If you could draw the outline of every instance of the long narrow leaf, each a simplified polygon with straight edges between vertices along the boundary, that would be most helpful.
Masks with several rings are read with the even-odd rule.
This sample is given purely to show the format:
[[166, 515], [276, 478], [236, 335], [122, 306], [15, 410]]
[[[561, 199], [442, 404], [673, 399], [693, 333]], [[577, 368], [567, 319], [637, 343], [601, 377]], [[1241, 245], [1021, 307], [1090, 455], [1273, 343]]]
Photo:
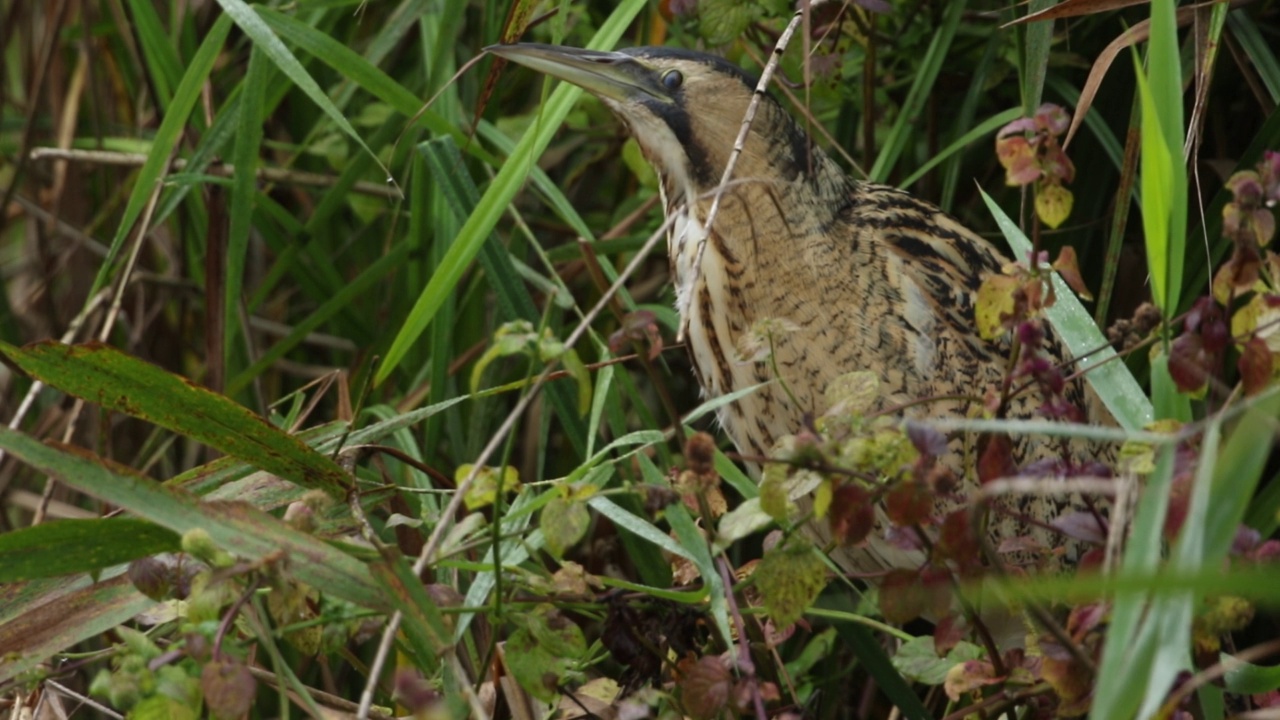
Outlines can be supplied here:
[[[224, 11], [280, 69], [288, 77], [313, 101], [326, 116], [376, 161], [377, 156], [306, 70], [280, 39], [252, 8], [241, 0], [217, 0]], [[390, 177], [390, 172], [377, 160], [384, 176]]]

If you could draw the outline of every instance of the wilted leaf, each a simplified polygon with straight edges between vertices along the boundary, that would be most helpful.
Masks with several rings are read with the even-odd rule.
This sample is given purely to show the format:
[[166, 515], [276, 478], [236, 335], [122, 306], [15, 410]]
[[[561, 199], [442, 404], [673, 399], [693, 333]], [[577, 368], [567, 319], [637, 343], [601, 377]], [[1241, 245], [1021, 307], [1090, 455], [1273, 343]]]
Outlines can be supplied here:
[[1205, 349], [1200, 334], [1187, 332], [1179, 336], [1171, 345], [1168, 363], [1168, 370], [1178, 389], [1184, 393], [1196, 393], [1204, 389], [1213, 371], [1211, 355]]
[[979, 479], [984, 484], [998, 479], [1011, 476], [1017, 471], [1012, 456], [1012, 444], [1008, 436], [1000, 434], [991, 434], [985, 436], [980, 444], [982, 448], [977, 467]]
[[836, 415], [847, 414], [862, 415], [869, 411], [879, 398], [880, 386], [879, 376], [873, 371], [855, 371], [838, 376], [829, 383], [824, 392], [824, 398], [829, 409], [826, 415]]
[[[468, 510], [474, 510], [491, 505], [496, 501], [498, 491], [511, 492], [520, 488], [519, 474], [514, 467], [508, 466], [503, 468], [485, 467], [480, 469], [464, 497], [464, 502]], [[461, 483], [471, 474], [474, 464], [462, 464], [455, 471], [455, 481]]]
[[[933, 639], [936, 650], [941, 653], [950, 653], [959, 647], [967, 629], [967, 624], [959, 613], [951, 613], [940, 619], [936, 624]], [[977, 646], [970, 646], [977, 652]]]
[[829, 516], [829, 521], [833, 538], [842, 545], [855, 545], [862, 542], [874, 528], [875, 520], [875, 507], [870, 493], [866, 489], [847, 481], [834, 491]]
[[575, 500], [555, 497], [544, 506], [540, 514], [540, 526], [543, 532], [547, 550], [556, 558], [562, 557], [565, 552], [584, 537], [590, 522], [590, 513], [585, 503]]
[[948, 671], [944, 683], [944, 689], [949, 699], [953, 702], [958, 702], [964, 694], [982, 687], [1000, 682], [1004, 679], [995, 677], [994, 669], [990, 663], [977, 660], [969, 660], [954, 666]]
[[1058, 714], [1063, 717], [1072, 717], [1080, 715], [1087, 711], [1093, 685], [1093, 678], [1088, 669], [1080, 665], [1069, 652], [1054, 643], [1041, 641], [1041, 646], [1044, 653], [1041, 664], [1041, 677], [1054, 688], [1060, 702]]
[[559, 688], [585, 653], [586, 645], [580, 628], [561, 614], [552, 605], [544, 604], [517, 619], [517, 628], [504, 645], [504, 659], [511, 673], [523, 688], [536, 698], [552, 703], [560, 694]]
[[981, 548], [967, 508], [961, 508], [950, 513], [943, 519], [935, 549], [942, 558], [951, 560], [957, 563], [963, 568], [969, 568], [979, 564], [981, 556]]
[[226, 656], [209, 661], [202, 669], [200, 683], [206, 706], [211, 716], [219, 720], [229, 720], [245, 716], [252, 706], [255, 698], [256, 681], [246, 666], [241, 662]]
[[975, 316], [978, 332], [983, 339], [990, 340], [997, 338], [1005, 331], [1007, 322], [1013, 315], [1016, 309], [1015, 293], [1020, 285], [1016, 278], [994, 274], [985, 278], [977, 294]]
[[1077, 256], [1073, 246], [1064, 246], [1061, 250], [1057, 259], [1053, 264], [1054, 268], [1073, 291], [1083, 300], [1092, 300], [1093, 298], [1086, 285], [1079, 271]]
[[1273, 367], [1273, 355], [1266, 342], [1256, 336], [1251, 338], [1242, 346], [1237, 365], [1245, 394], [1250, 396], [1260, 393], [1269, 386], [1272, 377]]

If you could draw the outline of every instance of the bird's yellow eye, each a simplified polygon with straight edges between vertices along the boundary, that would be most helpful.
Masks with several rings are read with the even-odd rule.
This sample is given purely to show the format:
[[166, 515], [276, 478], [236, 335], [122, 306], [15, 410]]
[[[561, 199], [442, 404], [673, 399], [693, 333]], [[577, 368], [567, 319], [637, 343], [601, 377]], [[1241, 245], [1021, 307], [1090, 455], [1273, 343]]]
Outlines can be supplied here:
[[670, 70], [662, 75], [661, 81], [664, 87], [671, 91], [677, 90], [683, 84], [683, 75], [677, 70]]

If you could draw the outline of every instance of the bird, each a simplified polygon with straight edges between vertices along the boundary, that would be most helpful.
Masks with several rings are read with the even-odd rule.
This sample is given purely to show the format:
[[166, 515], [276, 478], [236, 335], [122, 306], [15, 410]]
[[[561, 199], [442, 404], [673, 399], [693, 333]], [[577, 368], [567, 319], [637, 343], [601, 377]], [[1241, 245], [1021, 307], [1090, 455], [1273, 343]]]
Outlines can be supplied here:
[[[1001, 272], [1010, 260], [990, 243], [939, 208], [900, 189], [854, 179], [823, 150], [772, 95], [764, 92], [711, 226], [706, 221], [758, 81], [735, 64], [712, 54], [665, 47], [641, 47], [603, 51], [530, 43], [488, 46], [486, 52], [581, 87], [597, 97], [621, 120], [660, 179], [659, 188], [669, 223], [668, 250], [671, 278], [694, 372], [706, 396], [717, 397], [757, 384], [762, 387], [721, 408], [718, 421], [741, 454], [762, 458], [828, 408], [827, 389], [839, 378], [853, 371], [873, 371], [878, 378], [883, 407], [903, 406], [908, 418], [963, 417], [986, 388], [1000, 387], [1008, 371], [1010, 340], [984, 340], [975, 329], [975, 298], [985, 277]], [[848, 572], [869, 573], [920, 564], [920, 555], [874, 537], [859, 547], [842, 549], [839, 561]], [[987, 531], [994, 541], [1028, 533], [1016, 516], [1029, 515], [1044, 522], [1065, 509], [1061, 499], [1018, 496], [1014, 513], [991, 518]], [[769, 361], [744, 360], [744, 348], [761, 327], [771, 328]], [[1093, 414], [1105, 413], [1078, 380], [1069, 382], [1064, 394]], [[1046, 456], [1057, 449], [1021, 441], [1015, 450], [1022, 460]], [[1009, 406], [1009, 417], [1030, 417], [1039, 401], [1017, 397]], [[965, 450], [953, 442], [952, 463]], [[1062, 540], [1048, 532], [1049, 547]]]

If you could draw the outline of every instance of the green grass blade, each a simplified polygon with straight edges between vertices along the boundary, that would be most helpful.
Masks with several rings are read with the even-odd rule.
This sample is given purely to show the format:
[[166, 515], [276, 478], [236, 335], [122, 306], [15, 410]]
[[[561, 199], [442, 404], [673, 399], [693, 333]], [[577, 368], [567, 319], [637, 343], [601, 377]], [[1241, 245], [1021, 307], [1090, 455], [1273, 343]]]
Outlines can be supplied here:
[[240, 301], [258, 184], [256, 176], [265, 117], [264, 95], [268, 68], [260, 50], [255, 47], [251, 52], [246, 76], [242, 86], [240, 114], [233, 155], [233, 165], [236, 169], [230, 195], [230, 227], [228, 232], [225, 295], [223, 299], [225, 330], [223, 341], [226, 367], [231, 368], [231, 356], [240, 328]]
[[[1067, 285], [1055, 272], [1051, 276], [1057, 298], [1055, 305], [1044, 311], [1059, 337], [1074, 357], [1082, 358], [1076, 367], [1087, 371], [1084, 376], [1121, 426], [1128, 430], [1138, 430], [1149, 424], [1154, 418], [1153, 410], [1145, 392], [1125, 365], [1118, 358], [1090, 315]], [[985, 191], [981, 191], [983, 198], [1010, 246], [1015, 258], [1026, 258], [1032, 247], [1030, 241]]]
[[155, 92], [157, 104], [162, 111], [167, 111], [173, 97], [173, 90], [180, 82], [183, 72], [183, 64], [172, 44], [155, 9], [155, 3], [144, 0], [129, 0], [129, 6], [136, 32]]
[[1175, 17], [1175, 3], [1171, 0], [1155, 0], [1151, 5], [1151, 32], [1146, 76], [1138, 69], [1138, 82], [1142, 108], [1141, 175], [1140, 180], [1143, 202], [1142, 210], [1147, 253], [1152, 282], [1153, 297], [1167, 317], [1174, 316], [1179, 305], [1185, 255], [1187, 211], [1184, 205], [1187, 188], [1186, 166], [1183, 160], [1184, 127], [1183, 123], [1181, 63]]

